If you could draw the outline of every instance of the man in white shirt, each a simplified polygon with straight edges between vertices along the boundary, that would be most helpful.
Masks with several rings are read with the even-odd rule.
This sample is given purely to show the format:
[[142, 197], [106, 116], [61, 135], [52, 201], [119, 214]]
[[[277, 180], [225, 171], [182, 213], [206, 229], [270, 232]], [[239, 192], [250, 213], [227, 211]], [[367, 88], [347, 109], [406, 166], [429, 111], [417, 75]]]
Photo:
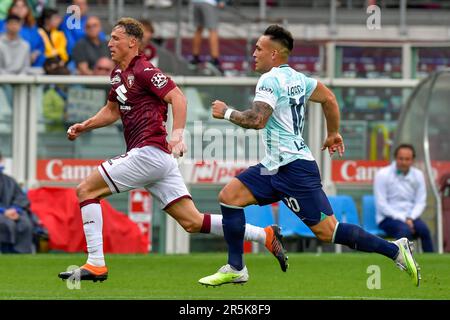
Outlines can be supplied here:
[[412, 166], [415, 156], [415, 151], [413, 146], [408, 144], [400, 144], [395, 151], [395, 161], [390, 165], [379, 170], [375, 176], [374, 185], [374, 190], [376, 206], [376, 221], [381, 229], [389, 236], [396, 238], [406, 237], [411, 240], [415, 237], [421, 238], [423, 252], [433, 252], [433, 245], [429, 229], [423, 221], [419, 218], [426, 206], [426, 187], [423, 173], [418, 169]]

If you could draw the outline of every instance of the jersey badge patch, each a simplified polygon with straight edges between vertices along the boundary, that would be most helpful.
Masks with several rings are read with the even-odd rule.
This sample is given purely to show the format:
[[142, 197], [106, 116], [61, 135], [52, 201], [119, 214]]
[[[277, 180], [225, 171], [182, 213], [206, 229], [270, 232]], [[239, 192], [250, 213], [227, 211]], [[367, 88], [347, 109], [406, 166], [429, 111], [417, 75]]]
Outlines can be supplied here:
[[156, 73], [152, 78], [151, 81], [152, 83], [156, 88], [161, 89], [168, 83], [168, 79], [167, 78], [164, 74], [160, 73]]

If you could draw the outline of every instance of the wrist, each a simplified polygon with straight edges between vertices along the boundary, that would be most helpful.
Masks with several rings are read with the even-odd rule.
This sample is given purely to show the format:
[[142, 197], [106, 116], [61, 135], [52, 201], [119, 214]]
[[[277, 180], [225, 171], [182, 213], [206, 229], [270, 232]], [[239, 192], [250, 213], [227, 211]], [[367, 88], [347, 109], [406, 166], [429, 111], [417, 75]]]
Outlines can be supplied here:
[[174, 131], [173, 129], [170, 140], [175, 141], [179, 141], [183, 139], [184, 130], [182, 129], [175, 129]]
[[231, 108], [227, 108], [227, 109], [224, 115], [224, 119], [228, 120], [229, 122], [230, 120], [231, 115], [235, 110]]

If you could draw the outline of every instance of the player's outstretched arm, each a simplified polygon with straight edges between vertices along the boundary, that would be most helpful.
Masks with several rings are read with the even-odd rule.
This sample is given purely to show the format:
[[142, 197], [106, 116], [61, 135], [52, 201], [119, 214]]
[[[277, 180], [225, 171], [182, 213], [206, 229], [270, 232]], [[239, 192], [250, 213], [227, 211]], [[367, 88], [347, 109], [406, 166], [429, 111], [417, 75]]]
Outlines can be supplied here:
[[254, 101], [251, 109], [246, 110], [242, 112], [229, 108], [223, 101], [215, 100], [212, 104], [212, 114], [214, 118], [221, 119], [225, 119], [230, 121], [235, 124], [244, 128], [250, 129], [254, 129], [258, 130], [264, 128], [273, 111], [272, 107], [268, 104], [264, 102], [260, 101]]
[[183, 156], [187, 149], [184, 143], [183, 138], [184, 129], [186, 124], [187, 110], [187, 101], [184, 95], [181, 90], [177, 86], [165, 95], [164, 101], [172, 105], [173, 121], [173, 125], [171, 137], [169, 142], [169, 146], [170, 150], [176, 158]]
[[342, 136], [339, 133], [340, 116], [339, 107], [335, 96], [332, 91], [320, 82], [318, 80], [316, 88], [310, 97], [310, 101], [321, 103], [324, 114], [326, 119], [327, 125], [327, 137], [323, 145], [322, 150], [328, 149], [331, 156], [337, 151], [341, 157], [345, 151], [345, 148]]
[[116, 121], [120, 118], [120, 113], [117, 101], [116, 103], [108, 100], [106, 105], [100, 109], [97, 114], [81, 123], [74, 124], [69, 128], [67, 132], [67, 136], [69, 140], [75, 140], [81, 133], [98, 128], [110, 125]]

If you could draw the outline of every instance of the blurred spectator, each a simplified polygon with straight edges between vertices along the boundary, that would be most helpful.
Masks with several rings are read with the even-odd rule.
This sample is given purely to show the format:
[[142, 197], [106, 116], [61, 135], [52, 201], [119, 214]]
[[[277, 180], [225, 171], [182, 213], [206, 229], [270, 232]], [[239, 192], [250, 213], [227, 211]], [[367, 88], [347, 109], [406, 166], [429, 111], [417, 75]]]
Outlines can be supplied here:
[[[43, 102], [43, 116], [44, 114], [46, 132], [62, 132], [66, 130], [66, 116], [65, 114], [67, 98], [67, 86], [60, 84], [51, 84], [44, 87]], [[44, 66], [45, 73], [49, 75], [70, 75], [69, 71], [65, 66], [63, 61], [56, 57], [46, 59]]]
[[[88, 7], [87, 0], [73, 0], [72, 4], [79, 7], [80, 17], [79, 24], [79, 28], [74, 26], [74, 17], [73, 13], [65, 15], [62, 23], [60, 26], [60, 30], [63, 31], [67, 40], [67, 51], [70, 57], [76, 44], [76, 43], [85, 37], [85, 32], [87, 20], [89, 16], [88, 13], [89, 8]], [[106, 41], [106, 37], [103, 31], [101, 31], [99, 36], [102, 41]]]
[[140, 50], [145, 56], [153, 65], [157, 67], [158, 65], [158, 59], [157, 50], [155, 46], [152, 41], [154, 33], [154, 28], [152, 23], [148, 20], [140, 20], [141, 24], [142, 22], [144, 32]]
[[32, 253], [33, 230], [34, 226], [31, 212], [29, 211], [30, 203], [27, 197], [18, 184], [13, 178], [3, 174], [3, 170], [1, 164], [3, 159], [0, 153], [0, 249], [2, 253]]
[[67, 45], [67, 41], [63, 32], [59, 31], [58, 28], [61, 22], [61, 18], [59, 15], [57, 10], [52, 8], [45, 8], [42, 13], [39, 19], [39, 33], [44, 42], [45, 48], [45, 56], [48, 60], [48, 58], [59, 57], [62, 61], [67, 62], [68, 60], [68, 56], [66, 47]]
[[168, 0], [145, 0], [144, 5], [147, 7], [152, 7], [167, 8], [172, 6], [173, 5], [172, 1]]
[[429, 230], [424, 222], [420, 218], [426, 206], [426, 187], [423, 173], [418, 169], [412, 166], [415, 158], [415, 151], [413, 146], [409, 144], [401, 144], [396, 149], [394, 153], [395, 157], [395, 161], [390, 165], [381, 169], [376, 173], [374, 181], [374, 190], [376, 205], [376, 220], [380, 227], [387, 235], [396, 239], [405, 237], [411, 240], [416, 237], [421, 239], [422, 247], [424, 252], [433, 252], [433, 246]]
[[101, 23], [99, 18], [91, 15], [86, 22], [86, 35], [84, 38], [77, 42], [73, 50], [72, 58], [75, 62], [77, 69], [77, 73], [80, 75], [93, 75], [93, 69], [98, 59], [102, 57], [110, 57], [110, 51], [107, 42], [103, 40], [101, 40], [99, 36], [101, 31]]
[[98, 59], [93, 71], [93, 74], [99, 76], [110, 76], [112, 71], [113, 70], [115, 66], [114, 62], [110, 58], [106, 57], [102, 57]]
[[22, 23], [20, 17], [13, 15], [9, 15], [6, 20], [6, 33], [0, 36], [0, 74], [25, 74], [28, 70], [30, 66], [30, 45], [24, 40], [19, 35]]
[[197, 65], [201, 62], [200, 57], [202, 38], [204, 28], [208, 29], [209, 33], [210, 54], [211, 58], [209, 63], [221, 73], [223, 73], [219, 59], [220, 54], [219, 51], [219, 38], [218, 33], [219, 15], [218, 8], [224, 8], [224, 1], [208, 0], [192, 0], [194, 12], [194, 22], [196, 29], [193, 39], [192, 48], [192, 53], [193, 57], [190, 64]]
[[[30, 44], [31, 58], [31, 63], [33, 67], [42, 67], [45, 60], [44, 52], [45, 50], [44, 43], [42, 39], [39, 35], [35, 20], [33, 16], [32, 11], [25, 0], [13, 0], [11, 5], [8, 11], [8, 15], [12, 14], [17, 16], [21, 18], [22, 22], [22, 26], [20, 30], [20, 36], [26, 41]], [[0, 20], [0, 33], [6, 31], [5, 20]]]

